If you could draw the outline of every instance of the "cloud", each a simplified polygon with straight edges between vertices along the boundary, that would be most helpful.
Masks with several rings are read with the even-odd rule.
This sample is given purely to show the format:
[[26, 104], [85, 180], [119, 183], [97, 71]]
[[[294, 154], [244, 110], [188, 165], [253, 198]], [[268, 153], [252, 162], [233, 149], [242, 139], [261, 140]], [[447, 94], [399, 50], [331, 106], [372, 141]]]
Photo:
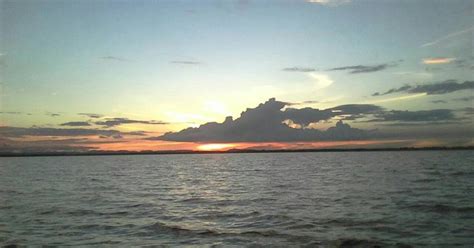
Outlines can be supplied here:
[[384, 110], [383, 109], [383, 108], [379, 106], [371, 104], [345, 104], [347, 105], [342, 105], [335, 107], [329, 109], [333, 112], [339, 113], [337, 114], [341, 115], [357, 115], [362, 114], [377, 113]]
[[78, 146], [70, 143], [75, 141], [71, 140], [59, 140], [37, 141], [20, 141], [5, 139], [0, 139], [0, 153], [9, 154], [17, 154], [40, 153], [50, 153], [73, 152], [86, 152], [93, 149], [93, 147], [85, 146]]
[[97, 145], [103, 144], [120, 143], [124, 141], [120, 140], [114, 139], [111, 137], [105, 137], [108, 138], [112, 138], [113, 139], [99, 139], [79, 138], [75, 138], [45, 137], [39, 140], [20, 140], [16, 139], [4, 138], [0, 137], [0, 153], [16, 154], [35, 153], [50, 153], [73, 152], [86, 152], [92, 150], [97, 149]]
[[177, 60], [175, 61], [170, 61], [170, 63], [176, 64], [191, 65], [197, 65], [202, 64], [201, 62], [197, 61], [191, 61], [181, 60]]
[[60, 126], [88, 126], [92, 125], [88, 122], [84, 121], [71, 121], [73, 122], [68, 122], [60, 124]]
[[334, 114], [330, 109], [324, 110], [309, 108], [296, 109], [292, 108], [287, 108], [282, 114], [282, 118], [286, 119], [291, 120], [292, 123], [302, 126], [308, 126], [309, 124], [325, 120], [327, 120], [335, 116], [335, 112]]
[[430, 102], [437, 104], [440, 103], [447, 103], [447, 101], [443, 100], [434, 100]]
[[329, 86], [335, 82], [328, 76], [330, 75], [315, 73], [308, 73], [309, 77], [313, 79], [313, 81], [315, 89], [321, 89], [325, 88]]
[[285, 68], [281, 69], [284, 71], [295, 72], [312, 72], [316, 71], [316, 69], [307, 67], [287, 67], [289, 68]]
[[345, 119], [353, 119], [362, 118], [364, 115], [376, 113], [383, 111], [382, 107], [370, 104], [346, 104], [322, 110], [311, 108], [304, 108], [300, 109], [288, 108], [283, 111], [283, 115], [286, 120], [291, 120], [291, 123], [296, 124], [300, 126], [305, 127], [309, 126], [309, 124], [329, 120], [334, 117], [342, 117]]
[[343, 71], [347, 70], [351, 74], [368, 73], [375, 72], [387, 69], [387, 68], [394, 67], [398, 65], [398, 63], [394, 62], [392, 63], [388, 63], [373, 65], [361, 65], [349, 66], [339, 67], [328, 69], [328, 71]]
[[462, 101], [466, 102], [470, 101], [474, 101], [474, 96], [466, 96], [468, 97], [464, 97], [452, 99], [455, 101]]
[[434, 58], [427, 58], [423, 59], [422, 63], [425, 64], [429, 65], [436, 64], [445, 64], [450, 63], [456, 60], [454, 59], [456, 58], [440, 57], [436, 57]]
[[474, 115], [474, 107], [468, 107], [464, 108], [460, 111], [462, 111], [466, 114], [470, 115]]
[[306, 100], [308, 101], [296, 102], [288, 102], [287, 101], [286, 106], [293, 106], [300, 105], [313, 104], [320, 103], [320, 101], [310, 100]]
[[104, 116], [100, 114], [88, 113], [78, 113], [78, 115], [86, 116], [90, 118], [101, 118]]
[[122, 132], [115, 130], [92, 129], [74, 128], [46, 128], [38, 127], [24, 128], [20, 127], [0, 126], [0, 136], [7, 137], [11, 137], [18, 138], [26, 136], [58, 136], [56, 137], [64, 136], [104, 136], [109, 137], [120, 134], [122, 135], [126, 135], [143, 136], [143, 133], [133, 132]]
[[61, 114], [58, 113], [46, 112], [46, 116], [47, 115], [51, 117], [57, 117], [61, 115]]
[[474, 26], [471, 27], [463, 30], [462, 30], [454, 32], [439, 38], [421, 45], [421, 47], [427, 47], [436, 45], [441, 42], [451, 39], [455, 37], [469, 33], [473, 31], [474, 30]]
[[379, 96], [402, 92], [407, 93], [425, 93], [429, 95], [445, 94], [457, 91], [472, 89], [474, 89], [474, 81], [466, 81], [458, 84], [456, 80], [451, 79], [439, 83], [419, 85], [413, 86], [409, 85], [405, 85], [399, 88], [393, 88], [389, 90], [384, 93], [377, 92], [372, 94], [372, 96]]
[[351, 2], [351, 0], [306, 0], [306, 2], [314, 4], [317, 4], [327, 6], [331, 6], [333, 7], [343, 5], [343, 4], [347, 4]]
[[474, 57], [471, 57], [467, 59], [456, 59], [455, 61], [455, 65], [457, 68], [464, 69], [474, 70], [474, 65], [473, 61]]
[[100, 57], [100, 59], [107, 60], [117, 61], [122, 62], [127, 62], [131, 61], [125, 58], [113, 56], [102, 56], [104, 57]]
[[0, 114], [5, 114], [16, 115], [20, 115], [24, 113], [20, 112], [12, 111], [8, 111], [6, 112], [0, 112]]
[[398, 122], [388, 123], [390, 122], [384, 123], [379, 124], [383, 126], [403, 127], [423, 127], [432, 126], [451, 125], [459, 125], [461, 122], [458, 120], [454, 120], [456, 121], [443, 121], [423, 122]]
[[404, 111], [394, 110], [381, 112], [374, 115], [376, 119], [369, 120], [368, 122], [431, 122], [446, 121], [457, 120], [452, 110], [446, 109], [434, 109], [432, 110], [408, 111]]
[[[427, 93], [418, 93], [420, 94], [407, 95], [396, 97], [381, 99], [370, 101], [368, 102], [373, 104], [376, 103], [383, 103], [397, 101], [408, 100], [416, 98], [423, 97], [427, 95]], [[373, 96], [377, 96], [378, 93], [374, 93]]]
[[[147, 139], [152, 140], [160, 140], [184, 142], [273, 142], [337, 140], [348, 140], [366, 138], [369, 131], [353, 128], [346, 124], [340, 121], [335, 126], [323, 131], [310, 128], [293, 128], [284, 123], [285, 120], [290, 120], [294, 123], [306, 126], [310, 123], [327, 120], [342, 113], [358, 113], [365, 110], [365, 108], [349, 107], [342, 106], [331, 109], [322, 110], [309, 108], [297, 109], [289, 108], [282, 110], [288, 104], [277, 100], [273, 98], [259, 105], [255, 108], [247, 110], [241, 113], [240, 117], [235, 120], [228, 116], [223, 123], [211, 122], [202, 125], [197, 128], [189, 128], [176, 132], [170, 132], [158, 137], [152, 137]], [[340, 108], [341, 112], [333, 111]]]
[[406, 71], [394, 72], [395, 75], [408, 76], [419, 79], [428, 79], [433, 77], [433, 73], [429, 73], [429, 71], [433, 71], [441, 68], [428, 67], [430, 68], [425, 68], [425, 71], [428, 71], [426, 72], [408, 71]]
[[318, 101], [312, 100], [309, 100], [301, 102], [301, 104], [315, 104], [320, 102]]
[[103, 121], [98, 121], [94, 123], [97, 125], [105, 126], [107, 127], [111, 127], [120, 125], [125, 124], [141, 124], [160, 125], [168, 124], [170, 123], [160, 121], [150, 120], [136, 120], [125, 118], [108, 118]]

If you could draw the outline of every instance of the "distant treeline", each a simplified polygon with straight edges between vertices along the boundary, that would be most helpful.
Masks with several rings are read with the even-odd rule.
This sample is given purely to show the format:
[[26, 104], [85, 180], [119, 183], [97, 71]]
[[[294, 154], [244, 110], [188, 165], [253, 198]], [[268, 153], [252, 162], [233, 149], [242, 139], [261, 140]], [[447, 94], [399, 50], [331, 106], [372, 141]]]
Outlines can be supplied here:
[[418, 147], [420, 148], [412, 147], [390, 148], [343, 148], [321, 149], [275, 149], [269, 150], [247, 149], [232, 149], [225, 151], [205, 151], [183, 150], [176, 150], [154, 151], [149, 150], [139, 151], [127, 151], [123, 150], [117, 151], [107, 151], [95, 150], [80, 152], [4, 152], [0, 152], [0, 157], [23, 157], [46, 156], [92, 156], [115, 155], [155, 155], [178, 154], [218, 154], [241, 153], [284, 153], [307, 152], [359, 152], [394, 151], [419, 151], [430, 150], [434, 151], [451, 150], [474, 150], [474, 146], [460, 146], [458, 147]]

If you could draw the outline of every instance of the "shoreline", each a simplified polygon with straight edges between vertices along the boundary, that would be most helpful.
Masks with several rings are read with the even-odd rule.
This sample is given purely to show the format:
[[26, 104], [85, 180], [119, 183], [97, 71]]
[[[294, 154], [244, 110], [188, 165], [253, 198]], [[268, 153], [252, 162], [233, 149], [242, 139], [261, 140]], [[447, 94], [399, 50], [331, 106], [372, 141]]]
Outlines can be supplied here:
[[101, 151], [79, 152], [41, 152], [35, 153], [35, 152], [19, 154], [21, 153], [0, 153], [0, 157], [38, 157], [61, 156], [100, 156], [123, 155], [159, 155], [204, 154], [232, 154], [255, 153], [292, 153], [315, 152], [375, 152], [398, 151], [441, 151], [464, 150], [474, 150], [474, 146], [469, 146], [465, 147], [426, 147], [416, 148], [412, 147], [392, 148], [354, 148], [346, 149], [342, 148], [338, 149], [337, 148], [331, 149], [300, 149], [282, 150], [284, 149], [272, 150], [232, 149], [224, 151], [205, 151], [183, 150], [150, 151], [140, 151], [136, 152], [126, 151]]

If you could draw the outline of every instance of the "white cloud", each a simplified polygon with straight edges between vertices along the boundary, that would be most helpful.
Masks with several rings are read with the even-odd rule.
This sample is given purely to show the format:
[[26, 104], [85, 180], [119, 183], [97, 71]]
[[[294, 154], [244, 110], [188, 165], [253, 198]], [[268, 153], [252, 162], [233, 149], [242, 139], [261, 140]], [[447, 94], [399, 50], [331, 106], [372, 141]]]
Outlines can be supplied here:
[[230, 113], [225, 105], [225, 104], [222, 103], [218, 101], [213, 100], [209, 100], [204, 103], [204, 109], [209, 112], [215, 113], [223, 115], [230, 115]]
[[474, 31], [474, 26], [471, 27], [463, 30], [462, 30], [454, 32], [439, 38], [433, 41], [421, 45], [421, 47], [426, 47], [435, 45], [446, 40], [448, 40], [454, 37], [468, 33]]
[[309, 77], [313, 79], [314, 87], [317, 90], [325, 88], [330, 86], [330, 85], [334, 83], [334, 81], [328, 76], [330, 75], [315, 73], [308, 73]]
[[426, 93], [418, 93], [420, 94], [416, 94], [403, 96], [391, 98], [382, 99], [373, 101], [367, 101], [366, 103], [370, 104], [381, 103], [396, 101], [398, 101], [403, 100], [416, 98], [425, 96], [428, 94]]
[[394, 72], [393, 74], [396, 75], [404, 76], [416, 79], [417, 80], [423, 80], [430, 79], [434, 76], [432, 75], [434, 74], [426, 72], [408, 71], [402, 71], [398, 72]]
[[344, 4], [350, 3], [352, 1], [350, 0], [307, 0], [306, 2], [310, 3], [323, 5], [330, 6], [338, 6]]
[[422, 63], [425, 64], [431, 65], [432, 64], [444, 64], [453, 62], [456, 59], [454, 58], [440, 57], [437, 57], [433, 58], [427, 58], [423, 59]]

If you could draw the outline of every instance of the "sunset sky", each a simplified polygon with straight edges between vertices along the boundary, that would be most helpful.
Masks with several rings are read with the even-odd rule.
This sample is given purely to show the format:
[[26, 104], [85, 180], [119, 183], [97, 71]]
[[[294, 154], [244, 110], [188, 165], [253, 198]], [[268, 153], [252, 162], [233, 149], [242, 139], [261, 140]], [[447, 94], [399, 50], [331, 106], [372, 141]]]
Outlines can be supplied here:
[[457, 146], [474, 145], [474, 42], [474, 2], [470, 0], [364, 1], [353, 0], [217, 1], [121, 1], [117, 0], [39, 1], [15, 1], [3, 0], [0, 6], [0, 152], [116, 150], [217, 150], [238, 148], [281, 149], [353, 147]]

